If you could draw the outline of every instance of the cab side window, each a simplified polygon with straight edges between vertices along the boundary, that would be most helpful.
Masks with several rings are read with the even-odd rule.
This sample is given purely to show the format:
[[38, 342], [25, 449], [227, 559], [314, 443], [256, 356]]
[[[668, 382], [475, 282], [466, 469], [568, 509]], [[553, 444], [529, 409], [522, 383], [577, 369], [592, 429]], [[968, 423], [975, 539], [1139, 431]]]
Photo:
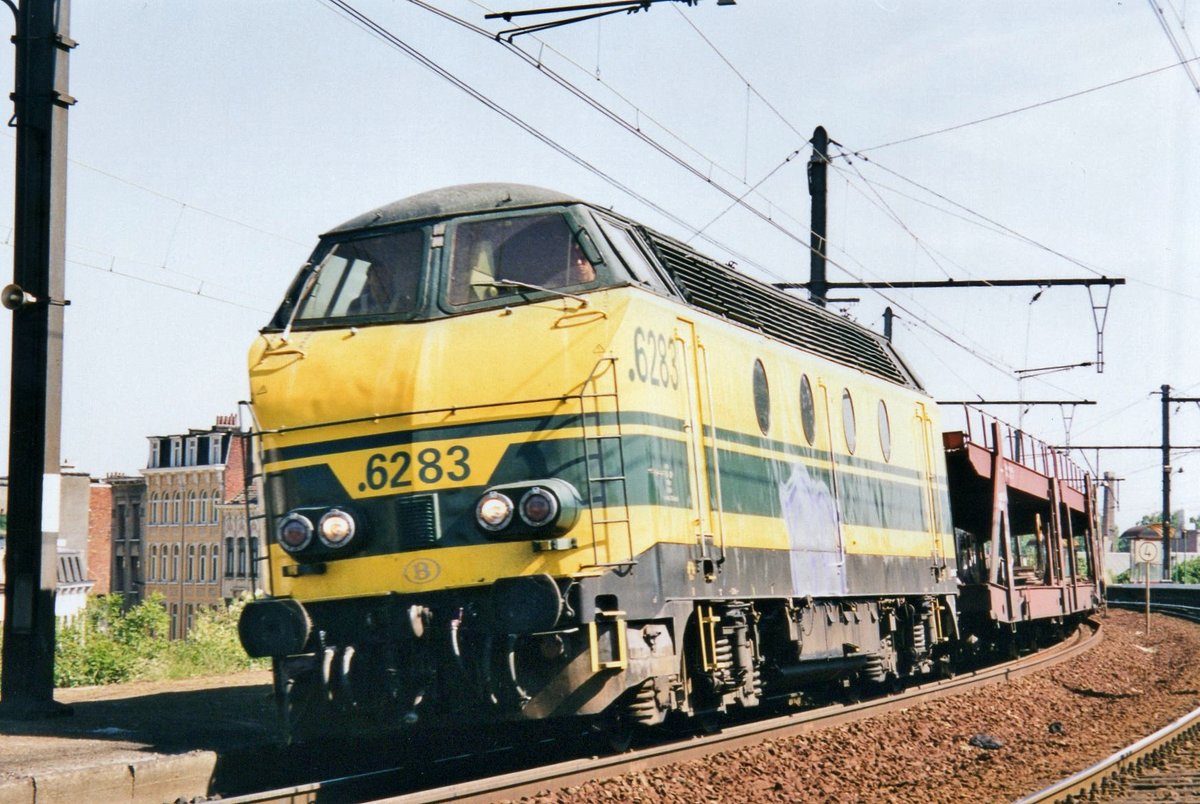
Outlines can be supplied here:
[[642, 285], [663, 294], [669, 293], [666, 283], [654, 267], [645, 247], [641, 243], [636, 233], [627, 226], [600, 215], [596, 215], [596, 220], [610, 245], [624, 264], [633, 280]]

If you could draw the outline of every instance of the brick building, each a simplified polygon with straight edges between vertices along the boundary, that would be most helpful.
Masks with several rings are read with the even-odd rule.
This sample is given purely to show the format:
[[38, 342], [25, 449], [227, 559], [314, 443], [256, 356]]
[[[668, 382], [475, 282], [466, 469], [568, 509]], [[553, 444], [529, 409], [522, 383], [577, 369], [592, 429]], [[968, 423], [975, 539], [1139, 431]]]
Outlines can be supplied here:
[[87, 576], [92, 582], [91, 593], [99, 595], [107, 594], [111, 591], [113, 540], [113, 517], [112, 513], [113, 499], [112, 487], [105, 481], [92, 480], [89, 489], [86, 555]]
[[238, 433], [236, 415], [218, 416], [214, 425], [207, 429], [192, 429], [181, 435], [150, 436], [149, 462], [143, 473], [146, 483], [146, 525], [144, 535], [144, 594], [161, 593], [171, 619], [171, 638], [183, 638], [191, 627], [196, 612], [202, 607], [224, 604], [224, 543], [220, 513], [222, 506], [244, 492], [243, 462], [245, 439]]

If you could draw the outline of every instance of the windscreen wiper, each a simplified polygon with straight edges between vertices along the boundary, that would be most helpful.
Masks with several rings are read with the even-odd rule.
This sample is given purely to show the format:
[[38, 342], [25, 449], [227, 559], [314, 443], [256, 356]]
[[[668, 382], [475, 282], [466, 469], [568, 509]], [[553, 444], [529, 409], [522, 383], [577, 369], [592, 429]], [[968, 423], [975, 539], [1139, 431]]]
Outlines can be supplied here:
[[491, 287], [499, 289], [504, 288], [515, 288], [548, 293], [559, 297], [572, 299], [580, 303], [581, 308], [588, 308], [588, 300], [584, 297], [574, 294], [530, 283], [507, 279], [477, 283], [471, 283], [473, 287]]
[[[306, 278], [299, 292], [291, 310], [285, 327], [281, 334], [281, 343], [286, 344], [295, 320], [303, 303], [307, 298], [316, 282], [319, 275], [332, 255], [331, 250]], [[312, 263], [306, 263], [306, 267]]]

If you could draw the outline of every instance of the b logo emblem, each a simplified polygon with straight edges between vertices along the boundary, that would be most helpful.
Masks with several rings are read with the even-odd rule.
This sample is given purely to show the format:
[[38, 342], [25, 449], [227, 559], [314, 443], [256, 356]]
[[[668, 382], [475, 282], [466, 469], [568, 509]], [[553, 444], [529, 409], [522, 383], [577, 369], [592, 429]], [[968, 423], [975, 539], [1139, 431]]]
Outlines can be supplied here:
[[424, 558], [418, 558], [410, 562], [405, 568], [403, 574], [406, 580], [414, 584], [423, 584], [433, 582], [440, 574], [441, 567], [435, 560]]

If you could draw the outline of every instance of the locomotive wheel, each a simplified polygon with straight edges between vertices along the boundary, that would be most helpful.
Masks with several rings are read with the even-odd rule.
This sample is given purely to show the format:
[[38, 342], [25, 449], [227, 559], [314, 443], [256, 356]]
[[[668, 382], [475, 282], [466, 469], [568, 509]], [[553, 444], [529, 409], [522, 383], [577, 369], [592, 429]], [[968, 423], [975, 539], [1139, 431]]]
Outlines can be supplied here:
[[611, 711], [599, 717], [591, 726], [599, 744], [601, 753], [626, 753], [631, 747], [635, 732], [635, 725], [621, 710], [619, 706], [614, 706]]

